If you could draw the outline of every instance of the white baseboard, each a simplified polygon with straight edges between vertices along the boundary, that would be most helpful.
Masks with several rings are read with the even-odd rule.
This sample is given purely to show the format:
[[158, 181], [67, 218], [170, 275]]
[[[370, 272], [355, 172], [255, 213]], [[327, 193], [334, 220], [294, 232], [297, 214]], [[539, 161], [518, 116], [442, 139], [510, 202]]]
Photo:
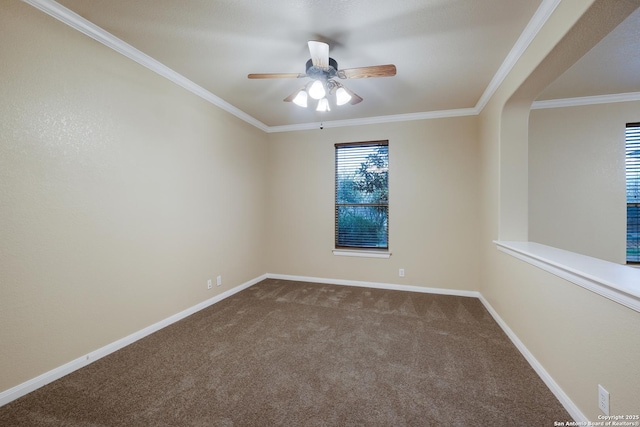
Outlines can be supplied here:
[[579, 409], [569, 397], [555, 381], [520, 340], [517, 336], [508, 326], [484, 297], [480, 294], [479, 299], [494, 319], [535, 371], [568, 412], [574, 421], [587, 423], [589, 420]]
[[259, 282], [267, 278], [267, 274], [264, 274], [215, 296], [209, 299], [158, 322], [132, 334], [78, 358], [5, 391], [0, 394], [0, 407], [64, 376], [147, 336], [161, 329], [187, 317]]
[[268, 278], [283, 280], [310, 282], [393, 290], [470, 297], [478, 298], [536, 372], [577, 423], [589, 421], [501, 318], [485, 298], [477, 291], [458, 290], [383, 283], [321, 278], [315, 277], [273, 274], [268, 273], [255, 278], [141, 330], [34, 378], [5, 391], [0, 394], [0, 407], [70, 373], [182, 319], [252, 286], [261, 281]]
[[322, 278], [314, 277], [276, 274], [266, 273], [268, 278], [283, 280], [321, 283], [350, 286], [363, 287], [414, 292], [459, 296], [480, 298], [480, 292], [475, 291], [459, 290], [440, 288], [422, 287], [418, 286], [394, 284], [375, 282], [371, 282], [347, 280]]

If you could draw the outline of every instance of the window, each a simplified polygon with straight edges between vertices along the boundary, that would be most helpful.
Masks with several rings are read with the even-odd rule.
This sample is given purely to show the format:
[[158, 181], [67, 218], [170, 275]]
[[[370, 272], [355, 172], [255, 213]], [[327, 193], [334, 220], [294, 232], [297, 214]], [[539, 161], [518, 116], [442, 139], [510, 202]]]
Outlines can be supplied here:
[[628, 123], [626, 126], [626, 190], [627, 212], [627, 245], [626, 256], [627, 262], [634, 263], [640, 262], [640, 123]]
[[335, 244], [337, 248], [388, 249], [388, 226], [389, 222], [388, 199], [388, 141], [376, 141], [371, 142], [335, 144]]

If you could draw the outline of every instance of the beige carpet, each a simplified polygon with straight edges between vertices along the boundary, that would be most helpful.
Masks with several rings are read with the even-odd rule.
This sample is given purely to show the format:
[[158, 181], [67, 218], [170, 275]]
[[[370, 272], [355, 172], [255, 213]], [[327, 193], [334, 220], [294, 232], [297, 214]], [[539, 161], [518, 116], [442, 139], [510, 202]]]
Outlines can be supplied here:
[[477, 299], [470, 298], [287, 281], [269, 279], [195, 314], [5, 406], [0, 409], [0, 426], [471, 426], [551, 426], [555, 420], [566, 421], [571, 418]]

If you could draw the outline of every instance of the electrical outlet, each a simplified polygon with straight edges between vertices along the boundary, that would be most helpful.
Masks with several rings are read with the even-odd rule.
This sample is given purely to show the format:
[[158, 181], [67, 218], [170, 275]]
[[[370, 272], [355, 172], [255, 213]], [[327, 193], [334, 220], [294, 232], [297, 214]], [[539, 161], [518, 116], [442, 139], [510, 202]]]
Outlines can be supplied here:
[[606, 390], [599, 384], [598, 387], [598, 405], [600, 409], [605, 415], [609, 415], [610, 413], [609, 407], [610, 401], [610, 396], [608, 391]]
[[212, 279], [208, 279], [207, 284], [207, 289], [212, 289]]
[[400, 268], [399, 271], [399, 277], [403, 277], [405, 276], [405, 272], [404, 268]]
[[219, 276], [217, 276], [217, 280], [216, 284], [217, 286], [221, 286], [222, 282], [222, 278], [219, 274]]

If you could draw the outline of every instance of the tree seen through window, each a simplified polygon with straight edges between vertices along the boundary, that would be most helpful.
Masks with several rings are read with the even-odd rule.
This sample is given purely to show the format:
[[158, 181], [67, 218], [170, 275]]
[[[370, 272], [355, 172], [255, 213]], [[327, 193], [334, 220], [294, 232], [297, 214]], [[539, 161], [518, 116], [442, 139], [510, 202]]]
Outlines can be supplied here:
[[388, 204], [389, 200], [388, 181], [388, 167], [389, 161], [387, 140], [379, 142], [336, 144], [336, 202], [335, 209], [336, 231], [336, 248], [367, 248], [388, 249]]

